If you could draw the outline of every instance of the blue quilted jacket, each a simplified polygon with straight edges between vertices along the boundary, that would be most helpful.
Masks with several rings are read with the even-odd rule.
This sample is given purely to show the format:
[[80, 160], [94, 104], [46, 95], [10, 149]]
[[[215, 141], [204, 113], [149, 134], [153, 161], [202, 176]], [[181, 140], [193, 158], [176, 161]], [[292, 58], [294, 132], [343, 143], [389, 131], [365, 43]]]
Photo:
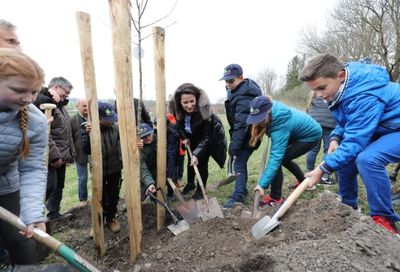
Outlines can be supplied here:
[[0, 195], [8, 194], [20, 190], [20, 217], [25, 224], [44, 221], [44, 201], [47, 178], [47, 170], [45, 166], [45, 156], [48, 143], [47, 121], [43, 113], [32, 104], [28, 106], [28, 134], [30, 150], [28, 158], [22, 159], [17, 156], [19, 152], [22, 139], [22, 134], [19, 123], [18, 112], [14, 111], [0, 112]]
[[354, 162], [360, 152], [364, 150], [371, 142], [383, 135], [396, 131], [400, 131], [400, 84], [396, 83], [390, 81], [387, 71], [382, 67], [375, 65], [353, 62], [346, 65], [346, 78], [341, 90], [336, 94], [335, 99], [330, 105], [333, 116], [337, 122], [337, 126], [330, 136], [340, 140], [340, 145], [335, 152], [325, 157], [325, 163], [322, 168], [328, 171], [337, 170]]

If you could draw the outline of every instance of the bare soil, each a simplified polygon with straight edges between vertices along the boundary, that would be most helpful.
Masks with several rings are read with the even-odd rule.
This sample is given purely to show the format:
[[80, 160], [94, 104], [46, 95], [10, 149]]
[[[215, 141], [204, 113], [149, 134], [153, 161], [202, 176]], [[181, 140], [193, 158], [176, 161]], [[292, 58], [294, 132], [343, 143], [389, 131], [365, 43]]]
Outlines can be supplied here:
[[[134, 264], [129, 261], [129, 240], [127, 219], [124, 210], [124, 203], [120, 200], [118, 220], [123, 228], [117, 235], [105, 227], [106, 254], [99, 258], [94, 249], [94, 244], [89, 235], [91, 224], [90, 207], [72, 209], [73, 218], [64, 222], [56, 221], [51, 224], [53, 234], [95, 265], [102, 271], [222, 271], [383, 271], [400, 271], [400, 238], [372, 223], [370, 217], [339, 203], [335, 194], [325, 191], [312, 200], [301, 200], [287, 212], [276, 229], [257, 241], [251, 236], [251, 228], [258, 220], [240, 218], [242, 207], [224, 210], [225, 219], [218, 218], [192, 225], [190, 229], [175, 237], [167, 228], [156, 233], [155, 207], [149, 204], [143, 206], [143, 223], [142, 254]], [[51, 256], [46, 262], [63, 262], [59, 257]], [[264, 212], [272, 216], [277, 208], [270, 208]]]

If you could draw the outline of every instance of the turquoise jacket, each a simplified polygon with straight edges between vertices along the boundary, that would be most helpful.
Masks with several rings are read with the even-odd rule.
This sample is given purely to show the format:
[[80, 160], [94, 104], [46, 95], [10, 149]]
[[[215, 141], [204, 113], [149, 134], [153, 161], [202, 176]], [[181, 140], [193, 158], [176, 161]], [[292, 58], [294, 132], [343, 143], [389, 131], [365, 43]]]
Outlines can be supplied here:
[[265, 188], [272, 182], [280, 167], [287, 148], [290, 143], [297, 142], [314, 142], [321, 138], [322, 134], [321, 126], [311, 117], [307, 114], [294, 108], [288, 106], [278, 101], [272, 101], [272, 120], [269, 125], [267, 132], [271, 140], [270, 154], [267, 166], [259, 182], [259, 186]]

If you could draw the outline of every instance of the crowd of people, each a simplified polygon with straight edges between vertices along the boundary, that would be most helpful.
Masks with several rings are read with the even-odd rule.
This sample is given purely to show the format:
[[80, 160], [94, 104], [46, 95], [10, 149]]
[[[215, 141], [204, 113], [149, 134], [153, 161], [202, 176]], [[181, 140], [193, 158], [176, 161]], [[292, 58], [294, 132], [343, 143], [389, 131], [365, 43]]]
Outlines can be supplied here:
[[[358, 174], [364, 183], [371, 217], [374, 222], [397, 234], [395, 223], [400, 220], [392, 205], [390, 179], [395, 180], [399, 165], [389, 177], [385, 169], [388, 163], [400, 163], [400, 84], [390, 82], [387, 71], [378, 65], [355, 62], [344, 64], [335, 55], [321, 54], [311, 59], [300, 72], [299, 80], [312, 89], [306, 113], [264, 95], [255, 81], [244, 77], [242, 67], [236, 63], [226, 66], [221, 80], [225, 82], [226, 99], [225, 104], [230, 140], [228, 146], [224, 128], [218, 115], [214, 113], [206, 91], [191, 83], [185, 83], [177, 87], [167, 103], [167, 175], [186, 196], [194, 191], [191, 197], [196, 200], [203, 199], [203, 193], [195, 182], [195, 166], [206, 187], [209, 174], [209, 161], [211, 157], [222, 169], [228, 156], [234, 163], [234, 171], [239, 174], [231, 194], [224, 204], [225, 209], [244, 203], [249, 192], [247, 167], [249, 159], [265, 137], [271, 138], [269, 160], [260, 179], [253, 190], [264, 195], [259, 204], [273, 206], [283, 204], [282, 188], [284, 179], [282, 166], [289, 170], [297, 182], [291, 187], [296, 187], [308, 176], [311, 180], [309, 190], [318, 183], [331, 184], [330, 174], [337, 172], [341, 202], [358, 210]], [[8, 251], [12, 264], [31, 264], [36, 262], [35, 242], [31, 239], [34, 226], [45, 231], [45, 221], [67, 219], [72, 215], [59, 213], [64, 188], [67, 165], [75, 163], [78, 177], [77, 183], [79, 206], [84, 207], [89, 202], [87, 188], [91, 149], [90, 142], [91, 124], [88, 120], [88, 102], [84, 98], [77, 101], [77, 113], [71, 119], [66, 109], [73, 86], [66, 78], [56, 76], [44, 87], [44, 73], [36, 61], [21, 52], [19, 40], [11, 23], [0, 19], [0, 146], [0, 206], [19, 216], [27, 226], [27, 231], [21, 232], [0, 219], [0, 246]], [[103, 172], [103, 186], [102, 203], [105, 222], [113, 233], [122, 229], [116, 217], [123, 171], [116, 105], [105, 102], [98, 102]], [[140, 158], [141, 200], [157, 191], [157, 134], [144, 104], [134, 99], [136, 120], [140, 106], [143, 121], [137, 130]], [[56, 105], [48, 121], [40, 108], [44, 102]], [[293, 159], [306, 155], [306, 174]], [[187, 183], [183, 188], [184, 156], [191, 152], [186, 169]], [[323, 161], [315, 167], [316, 158], [323, 143]], [[270, 187], [270, 194], [263, 194]], [[169, 190], [167, 195], [172, 196], [173, 191]], [[48, 155], [48, 165], [44, 160]]]

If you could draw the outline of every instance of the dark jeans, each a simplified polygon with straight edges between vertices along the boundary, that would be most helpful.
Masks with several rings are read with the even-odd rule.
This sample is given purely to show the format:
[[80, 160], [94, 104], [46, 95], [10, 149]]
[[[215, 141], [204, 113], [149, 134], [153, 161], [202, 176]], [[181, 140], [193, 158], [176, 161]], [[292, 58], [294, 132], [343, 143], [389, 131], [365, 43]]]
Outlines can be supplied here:
[[78, 192], [79, 200], [82, 201], [86, 201], [88, 198], [87, 184], [88, 178], [88, 164], [86, 163], [80, 163], [76, 162], [76, 166], [78, 178]]
[[329, 147], [330, 141], [330, 135], [333, 129], [329, 128], [322, 128], [322, 136], [315, 146], [309, 151], [307, 152], [306, 159], [306, 166], [308, 171], [312, 171], [315, 167], [315, 163], [316, 159], [321, 147], [321, 141], [323, 144], [323, 151], [325, 156], [327, 152]]
[[247, 163], [249, 158], [253, 152], [253, 150], [245, 149], [241, 149], [238, 154], [234, 163], [234, 172], [240, 174], [238, 178], [236, 179], [235, 184], [234, 190], [231, 196], [232, 199], [236, 201], [243, 202], [244, 202], [245, 199], [248, 193], [247, 186], [248, 174], [247, 167]]
[[[198, 159], [199, 163], [197, 166], [198, 169], [201, 177], [204, 184], [204, 187], [206, 187], [208, 176], [209, 175], [208, 170], [208, 163], [210, 156], [211, 155], [206, 155], [205, 157], [199, 158]], [[187, 174], [188, 184], [192, 184], [194, 185], [195, 176], [195, 172], [194, 167], [190, 166], [190, 158], [188, 159], [187, 170]], [[200, 193], [201, 190], [200, 186], [197, 186], [197, 191], [199, 191]]]
[[271, 184], [271, 192], [270, 194], [272, 198], [278, 199], [282, 197], [283, 174], [282, 167], [283, 166], [287, 169], [295, 176], [298, 181], [304, 181], [304, 174], [300, 167], [292, 160], [299, 157], [307, 152], [313, 148], [318, 141], [312, 142], [296, 142], [289, 144], [287, 148], [284, 156], [282, 161], [282, 166], [279, 167], [279, 169]]
[[48, 210], [47, 217], [52, 217], [52, 215], [59, 213], [60, 209], [60, 205], [62, 198], [63, 190], [65, 182], [66, 164], [63, 164], [60, 168], [56, 168], [49, 166], [48, 171], [47, 187], [46, 196], [46, 206]]
[[[10, 258], [12, 264], [33, 264], [37, 263], [36, 242], [32, 239], [28, 239], [19, 235], [19, 230], [10, 224], [0, 219], [0, 235], [3, 245], [9, 252]], [[19, 195], [19, 191], [16, 192], [0, 196], [0, 206], [6, 209], [19, 217], [20, 208], [20, 204], [19, 203], [20, 199]]]
[[119, 195], [122, 182], [121, 175], [121, 170], [119, 170], [103, 177], [102, 203], [103, 207], [103, 214], [107, 222], [112, 221], [115, 217], [117, 211], [117, 207], [119, 199]]

